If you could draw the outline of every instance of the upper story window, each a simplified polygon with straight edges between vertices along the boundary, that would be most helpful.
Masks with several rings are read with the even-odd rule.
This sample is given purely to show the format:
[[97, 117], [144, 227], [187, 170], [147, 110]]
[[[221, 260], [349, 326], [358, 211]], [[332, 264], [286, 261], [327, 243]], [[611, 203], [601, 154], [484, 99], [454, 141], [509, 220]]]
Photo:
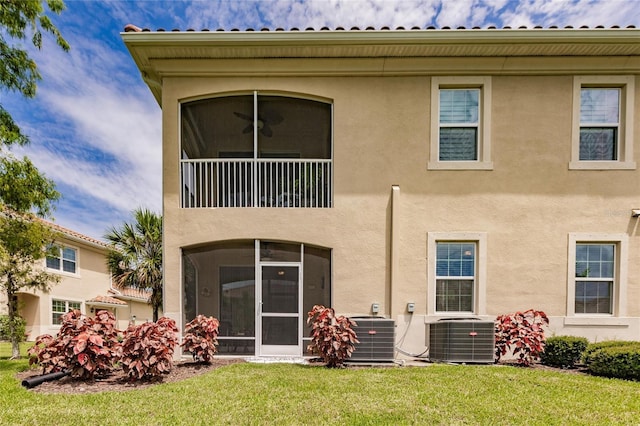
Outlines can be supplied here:
[[226, 96], [183, 103], [181, 107], [181, 177], [183, 186], [182, 207], [332, 207], [332, 105], [324, 101], [254, 92], [254, 94]]
[[478, 157], [479, 113], [480, 89], [457, 89], [440, 89], [439, 122], [439, 161], [477, 161]]
[[574, 95], [571, 169], [636, 169], [633, 161], [633, 106], [634, 76], [575, 76], [574, 81]]
[[49, 269], [72, 274], [77, 274], [77, 249], [59, 245], [55, 245], [51, 251], [53, 252], [46, 256], [46, 267]]
[[491, 154], [490, 125], [491, 99], [491, 77], [432, 77], [431, 104], [431, 140], [429, 169], [492, 169]]
[[581, 88], [580, 123], [579, 161], [617, 161], [619, 156], [618, 147], [620, 124], [620, 98], [621, 92], [619, 88]]

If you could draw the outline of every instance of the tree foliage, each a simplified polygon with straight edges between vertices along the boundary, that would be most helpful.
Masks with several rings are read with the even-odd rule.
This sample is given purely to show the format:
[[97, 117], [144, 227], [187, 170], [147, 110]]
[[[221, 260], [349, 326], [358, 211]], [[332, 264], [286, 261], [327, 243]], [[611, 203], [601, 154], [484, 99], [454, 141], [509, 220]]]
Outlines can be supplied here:
[[151, 289], [151, 295], [148, 303], [153, 307], [153, 320], [158, 321], [158, 312], [163, 303], [162, 284], [163, 273], [162, 266], [162, 217], [146, 209], [140, 208], [134, 211], [135, 223], [124, 223], [121, 228], [112, 228], [105, 236], [112, 246], [107, 256], [107, 265], [112, 275], [114, 284], [121, 288]]
[[[70, 47], [46, 13], [43, 0], [0, 0], [0, 87], [6, 90], [20, 93], [24, 96], [30, 98], [35, 96], [37, 83], [41, 78], [36, 63], [22, 46], [24, 42], [30, 37], [32, 44], [39, 50], [42, 46], [43, 31], [54, 36], [56, 42], [63, 50], [68, 51]], [[22, 133], [8, 111], [0, 103], [0, 141], [3, 145], [10, 146], [14, 144], [23, 145], [29, 142], [28, 137]], [[64, 10], [65, 6], [63, 0], [46, 0], [46, 4], [50, 12], [58, 14]]]
[[[7, 300], [13, 358], [19, 358], [19, 342], [23, 336], [18, 336], [18, 329], [12, 325], [18, 315], [17, 294], [22, 289], [35, 289], [47, 291], [52, 284], [57, 281], [56, 276], [47, 273], [39, 261], [46, 256], [47, 247], [56, 238], [49, 226], [35, 217], [34, 213], [41, 217], [51, 216], [52, 204], [60, 197], [53, 182], [42, 175], [28, 158], [17, 159], [5, 149], [15, 145], [26, 145], [30, 139], [23, 134], [11, 115], [0, 102], [0, 287], [4, 292]], [[49, 33], [54, 37], [58, 46], [67, 51], [69, 46], [46, 13], [43, 0], [0, 0], [0, 89], [19, 93], [27, 98], [35, 97], [37, 83], [41, 78], [37, 65], [24, 47], [24, 41], [29, 40], [38, 49], [42, 48], [43, 33]], [[65, 8], [63, 0], [45, 0], [50, 13], [58, 14]]]
[[9, 154], [0, 158], [0, 201], [11, 210], [18, 212], [26, 212], [34, 210], [38, 216], [45, 217], [50, 216], [52, 212], [52, 202], [58, 200], [60, 195], [55, 189], [55, 184], [40, 173], [33, 163], [26, 156], [19, 160]]
[[47, 245], [53, 242], [56, 235], [48, 225], [36, 218], [28, 212], [15, 212], [5, 208], [0, 215], [0, 287], [5, 295], [7, 302], [9, 322], [9, 336], [12, 343], [12, 358], [20, 358], [19, 343], [23, 338], [19, 334], [19, 328], [11, 325], [16, 323], [15, 318], [19, 315], [18, 308], [17, 294], [23, 289], [49, 291], [50, 287], [58, 281], [58, 276], [46, 272], [39, 261], [47, 255]]

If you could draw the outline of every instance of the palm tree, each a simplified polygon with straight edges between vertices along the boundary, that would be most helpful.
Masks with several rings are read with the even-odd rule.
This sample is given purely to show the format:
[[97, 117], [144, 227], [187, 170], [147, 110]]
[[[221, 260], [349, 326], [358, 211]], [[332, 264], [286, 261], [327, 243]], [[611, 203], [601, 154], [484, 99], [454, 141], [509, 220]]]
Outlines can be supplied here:
[[135, 220], [134, 224], [126, 223], [119, 229], [113, 228], [104, 236], [112, 244], [107, 256], [107, 265], [112, 276], [114, 285], [119, 288], [124, 288], [128, 287], [152, 291], [148, 302], [153, 308], [153, 321], [158, 321], [158, 312], [163, 303], [162, 282], [163, 275], [162, 264], [162, 217], [146, 209], [140, 208], [133, 212]]

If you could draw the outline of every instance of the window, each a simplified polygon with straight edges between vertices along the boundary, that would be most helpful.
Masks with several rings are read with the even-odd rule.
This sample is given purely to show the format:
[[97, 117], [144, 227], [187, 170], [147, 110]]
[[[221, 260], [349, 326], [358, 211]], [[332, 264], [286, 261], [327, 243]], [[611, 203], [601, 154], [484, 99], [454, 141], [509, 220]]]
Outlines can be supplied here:
[[618, 159], [618, 145], [620, 114], [620, 88], [581, 88], [579, 160], [584, 161], [605, 161]]
[[567, 309], [569, 316], [576, 315], [595, 315], [624, 316], [626, 311], [626, 294], [627, 264], [626, 260], [628, 240], [627, 234], [569, 234], [569, 293]]
[[440, 119], [439, 142], [439, 161], [476, 161], [478, 157], [477, 147], [478, 143], [479, 115], [479, 109], [480, 89], [440, 89], [440, 96], [439, 115]]
[[574, 90], [572, 160], [569, 168], [576, 169], [636, 169], [633, 160], [633, 102], [634, 78], [627, 76], [607, 76], [589, 77], [581, 76], [574, 78]]
[[475, 243], [443, 242], [438, 242], [436, 250], [436, 312], [473, 312], [473, 293], [475, 278]]
[[46, 257], [46, 264], [47, 268], [68, 273], [75, 274], [77, 273], [77, 250], [73, 248], [61, 246], [54, 246], [51, 254]]
[[77, 302], [52, 299], [52, 324], [56, 325], [60, 325], [62, 322], [62, 316], [71, 310], [77, 309], [81, 309], [81, 302]]
[[431, 299], [428, 304], [428, 315], [437, 315], [453, 313], [484, 314], [485, 308], [486, 268], [486, 233], [449, 233], [429, 232], [428, 237], [428, 293]]
[[431, 95], [431, 140], [429, 169], [492, 169], [490, 147], [491, 77], [433, 77]]
[[612, 295], [614, 279], [614, 272], [615, 244], [600, 244], [594, 243], [590, 244], [578, 243], [576, 247], [575, 286], [575, 313], [598, 313], [612, 314]]

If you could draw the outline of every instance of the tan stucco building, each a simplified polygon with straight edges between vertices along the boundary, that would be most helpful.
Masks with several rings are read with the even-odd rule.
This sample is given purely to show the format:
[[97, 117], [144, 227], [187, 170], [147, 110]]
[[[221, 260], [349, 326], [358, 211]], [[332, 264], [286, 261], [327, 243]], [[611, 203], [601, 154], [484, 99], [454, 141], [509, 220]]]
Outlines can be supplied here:
[[121, 36], [163, 111], [163, 154], [165, 313], [182, 325], [200, 312], [221, 319], [220, 352], [229, 354], [304, 355], [308, 330], [304, 324], [307, 311], [316, 303], [328, 305], [349, 316], [376, 315], [395, 320], [397, 346], [409, 354], [425, 350], [427, 323], [450, 317], [493, 319], [498, 315], [533, 308], [549, 314], [551, 334], [585, 336], [592, 340], [640, 338], [640, 175], [638, 168], [640, 152], [640, 29], [534, 29], [227, 31], [148, 31], [129, 26]]
[[[49, 256], [41, 261], [43, 269], [59, 277], [59, 282], [51, 287], [49, 292], [24, 289], [18, 293], [18, 303], [19, 313], [26, 321], [27, 340], [33, 341], [38, 336], [44, 334], [56, 335], [60, 328], [62, 315], [73, 309], [79, 309], [83, 314], [91, 316], [99, 310], [109, 310], [116, 316], [118, 329], [125, 330], [131, 322], [139, 323], [152, 320], [152, 309], [147, 303], [149, 292], [135, 289], [117, 289], [112, 287], [111, 277], [107, 265], [108, 246], [104, 242], [50, 222], [45, 222], [57, 235], [55, 245], [59, 248], [57, 256]], [[6, 295], [0, 294], [0, 314], [6, 314], [7, 308]]]

